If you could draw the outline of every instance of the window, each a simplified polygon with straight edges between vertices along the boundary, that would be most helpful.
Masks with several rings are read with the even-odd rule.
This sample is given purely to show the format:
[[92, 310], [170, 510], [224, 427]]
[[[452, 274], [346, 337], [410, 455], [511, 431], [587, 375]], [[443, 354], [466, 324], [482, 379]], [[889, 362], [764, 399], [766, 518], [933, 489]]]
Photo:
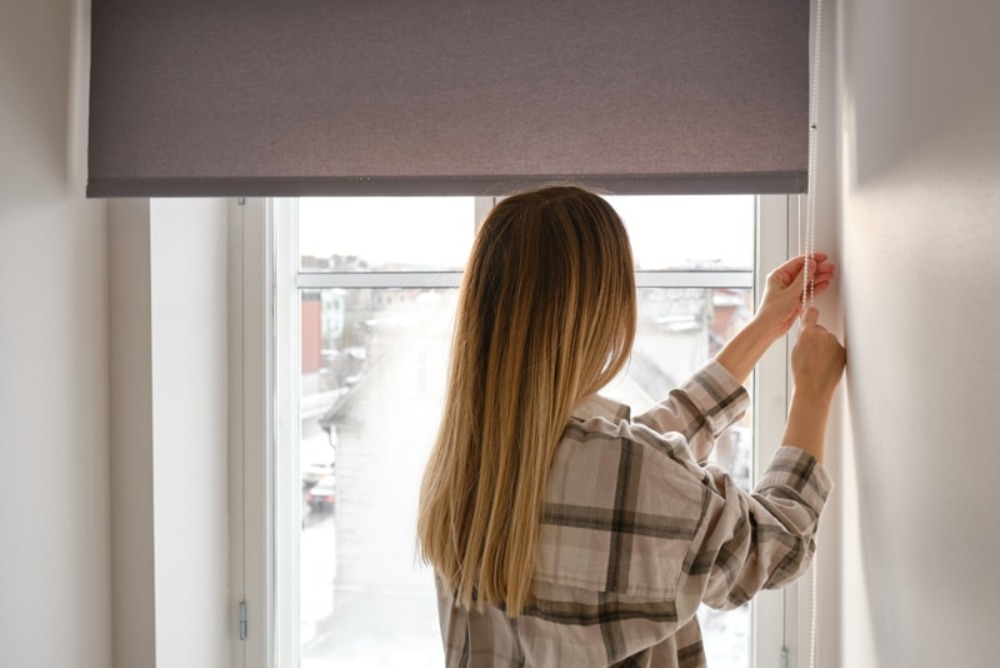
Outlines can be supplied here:
[[[263, 436], [242, 455], [265, 478], [246, 484], [247, 508], [261, 508], [269, 517], [256, 519], [259, 530], [244, 529], [246, 591], [257, 589], [265, 608], [251, 606], [251, 619], [269, 632], [248, 651], [246, 665], [327, 667], [380, 665], [439, 666], [442, 660], [431, 571], [415, 563], [415, 524], [419, 481], [438, 426], [457, 290], [476, 226], [492, 202], [469, 198], [343, 198], [278, 200], [261, 209], [264, 230], [259, 257], [274, 258], [273, 337], [272, 419]], [[627, 370], [604, 392], [642, 411], [698, 367], [749, 318], [764, 277], [758, 269], [774, 267], [787, 255], [787, 197], [687, 197], [609, 197], [626, 222], [635, 249], [640, 316], [635, 350]], [[784, 417], [786, 356], [780, 348], [769, 353], [750, 383], [754, 409], [718, 445], [715, 454], [747, 488], [779, 440]], [[789, 630], [783, 622], [784, 593], [760, 596], [753, 605], [731, 613], [701, 612], [710, 664], [722, 668], [772, 664]]]

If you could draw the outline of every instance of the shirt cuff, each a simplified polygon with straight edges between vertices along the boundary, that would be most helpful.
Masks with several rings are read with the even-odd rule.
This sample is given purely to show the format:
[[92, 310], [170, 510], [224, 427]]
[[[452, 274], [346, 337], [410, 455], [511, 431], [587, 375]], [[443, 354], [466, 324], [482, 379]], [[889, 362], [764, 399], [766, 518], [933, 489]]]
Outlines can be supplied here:
[[778, 449], [757, 486], [757, 492], [772, 488], [789, 488], [795, 491], [808, 506], [818, 515], [824, 506], [833, 487], [832, 479], [823, 466], [810, 454], [798, 447], [790, 445], [783, 445]]
[[710, 359], [707, 364], [697, 372], [680, 388], [694, 404], [698, 411], [705, 419], [707, 427], [714, 438], [719, 436], [723, 431], [743, 417], [749, 406], [749, 396], [746, 390], [731, 373], [714, 359]]

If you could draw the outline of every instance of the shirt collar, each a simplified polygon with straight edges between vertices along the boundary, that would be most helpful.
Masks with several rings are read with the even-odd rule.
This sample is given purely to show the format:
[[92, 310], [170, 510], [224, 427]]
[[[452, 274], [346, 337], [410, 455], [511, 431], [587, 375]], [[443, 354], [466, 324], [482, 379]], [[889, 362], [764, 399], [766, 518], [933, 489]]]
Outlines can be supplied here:
[[592, 394], [579, 402], [571, 412], [571, 417], [583, 421], [595, 418], [602, 417], [611, 420], [630, 420], [630, 407], [598, 394]]

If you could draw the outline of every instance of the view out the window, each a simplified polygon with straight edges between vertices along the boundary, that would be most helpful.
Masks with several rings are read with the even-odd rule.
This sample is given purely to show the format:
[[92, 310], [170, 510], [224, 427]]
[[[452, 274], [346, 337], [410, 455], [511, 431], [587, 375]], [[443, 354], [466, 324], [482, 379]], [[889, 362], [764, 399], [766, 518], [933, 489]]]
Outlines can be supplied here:
[[[298, 278], [299, 442], [278, 445], [297, 449], [301, 486], [298, 578], [299, 610], [279, 612], [281, 624], [298, 624], [302, 666], [308, 668], [362, 666], [441, 666], [443, 661], [431, 569], [416, 561], [415, 525], [420, 478], [437, 430], [443, 400], [459, 275], [472, 244], [476, 223], [473, 199], [357, 199], [302, 199], [298, 206], [299, 270]], [[628, 369], [604, 392], [641, 412], [701, 365], [753, 314], [754, 201], [752, 197], [610, 198], [630, 230], [640, 276], [638, 337]], [[700, 614], [709, 661], [713, 668], [747, 668], [750, 664], [750, 614], [747, 607], [726, 614], [704, 609]], [[749, 417], [720, 440], [714, 456], [747, 488], [752, 477], [752, 425]], [[726, 285], [711, 277], [721, 271], [738, 278]], [[383, 272], [400, 272], [398, 285]]]

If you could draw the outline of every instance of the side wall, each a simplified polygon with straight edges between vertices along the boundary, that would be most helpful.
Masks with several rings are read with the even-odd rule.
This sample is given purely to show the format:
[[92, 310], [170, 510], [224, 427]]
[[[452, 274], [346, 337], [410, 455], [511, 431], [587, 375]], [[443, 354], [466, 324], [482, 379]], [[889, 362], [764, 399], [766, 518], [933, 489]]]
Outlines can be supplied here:
[[115, 667], [155, 666], [156, 635], [155, 582], [153, 431], [153, 367], [151, 358], [152, 332], [150, 201], [143, 199], [111, 201], [108, 206], [108, 236], [111, 397], [111, 493], [113, 624], [114, 634], [113, 655]]
[[111, 592], [109, 486], [108, 324], [105, 204], [83, 199], [89, 8], [71, 0], [3, 0], [0, 9], [0, 455], [0, 666], [73, 666], [77, 668], [106, 668], [111, 665]]
[[901, 0], [842, 0], [838, 3], [839, 101], [842, 114], [840, 210], [845, 318], [847, 327], [849, 416], [844, 467], [843, 665], [858, 668], [885, 666], [995, 666], [1000, 646], [994, 623], [1000, 616], [1000, 582], [995, 565], [1000, 548], [1000, 486], [996, 478], [1000, 454], [993, 393], [1000, 387], [1000, 354], [996, 342], [1000, 319], [1000, 130], [1000, 44], [993, 33], [1000, 22], [1000, 5], [993, 0], [942, 3]]

